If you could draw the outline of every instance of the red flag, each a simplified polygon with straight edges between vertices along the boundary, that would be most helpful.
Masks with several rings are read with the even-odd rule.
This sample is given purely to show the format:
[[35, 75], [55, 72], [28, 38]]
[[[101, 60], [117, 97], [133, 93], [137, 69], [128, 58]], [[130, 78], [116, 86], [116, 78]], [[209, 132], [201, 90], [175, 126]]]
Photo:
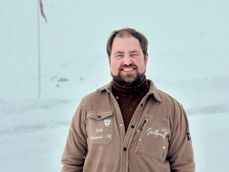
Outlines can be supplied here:
[[42, 0], [38, 0], [39, 2], [40, 8], [40, 12], [42, 16], [45, 20], [46, 24], [47, 23], [47, 19], [45, 13], [44, 12]]

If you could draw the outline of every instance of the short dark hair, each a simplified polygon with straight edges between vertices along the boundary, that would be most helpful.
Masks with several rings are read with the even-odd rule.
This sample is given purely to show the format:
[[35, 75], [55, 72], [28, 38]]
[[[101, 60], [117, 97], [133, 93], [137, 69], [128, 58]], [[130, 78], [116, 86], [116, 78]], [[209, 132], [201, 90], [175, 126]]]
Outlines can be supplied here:
[[139, 32], [134, 29], [130, 28], [124, 28], [122, 29], [116, 30], [112, 32], [107, 42], [106, 49], [108, 56], [109, 57], [110, 57], [112, 48], [113, 41], [116, 36], [121, 37], [128, 36], [132, 36], [139, 40], [140, 45], [142, 49], [144, 55], [148, 54], [147, 53], [148, 45], [148, 41], [147, 39], [143, 34]]

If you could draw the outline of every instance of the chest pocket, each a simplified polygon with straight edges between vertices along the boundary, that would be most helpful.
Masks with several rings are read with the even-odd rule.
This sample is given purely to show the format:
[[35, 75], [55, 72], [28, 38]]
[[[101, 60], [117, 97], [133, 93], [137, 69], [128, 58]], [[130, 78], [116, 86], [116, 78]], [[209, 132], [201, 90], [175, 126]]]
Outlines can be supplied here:
[[88, 142], [92, 144], [106, 144], [112, 141], [113, 137], [113, 130], [114, 122], [113, 113], [112, 111], [108, 111], [104, 112], [89, 112], [87, 115], [87, 122], [88, 138]]
[[[168, 139], [169, 135], [168, 125], [164, 125], [168, 123], [167, 122], [166, 120], [164, 121], [156, 121], [156, 122], [151, 118], [145, 118], [142, 123], [139, 127], [140, 128], [137, 132], [136, 137], [138, 138], [138, 142], [136, 146], [136, 152], [142, 155], [145, 155], [149, 157], [154, 159], [165, 160], [167, 156], [168, 149], [169, 143]], [[144, 127], [143, 125], [144, 123]]]

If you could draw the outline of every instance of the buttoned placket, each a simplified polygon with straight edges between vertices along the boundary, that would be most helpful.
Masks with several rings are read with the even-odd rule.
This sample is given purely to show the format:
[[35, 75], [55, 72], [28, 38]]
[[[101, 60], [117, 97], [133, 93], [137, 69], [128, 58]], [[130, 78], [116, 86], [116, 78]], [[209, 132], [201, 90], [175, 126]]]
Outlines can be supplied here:
[[134, 134], [139, 123], [139, 121], [141, 121], [143, 109], [145, 103], [149, 94], [145, 95], [141, 101], [136, 109], [128, 127], [126, 133], [125, 130], [124, 123], [123, 119], [119, 105], [117, 101], [113, 95], [111, 91], [110, 90], [110, 94], [114, 103], [114, 107], [117, 114], [117, 119], [120, 127], [121, 135], [121, 142], [122, 140], [121, 146], [122, 144], [121, 151], [121, 159], [120, 163], [121, 169], [120, 167], [120, 172], [128, 172], [128, 153], [130, 145], [131, 145]]

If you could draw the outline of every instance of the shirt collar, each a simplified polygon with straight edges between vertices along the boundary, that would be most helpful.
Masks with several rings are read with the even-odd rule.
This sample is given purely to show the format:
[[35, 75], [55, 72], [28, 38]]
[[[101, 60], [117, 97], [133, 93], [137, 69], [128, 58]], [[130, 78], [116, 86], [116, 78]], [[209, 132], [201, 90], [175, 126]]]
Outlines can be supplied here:
[[150, 82], [150, 86], [148, 94], [151, 95], [153, 95], [155, 99], [159, 102], [162, 102], [159, 92], [159, 90], [158, 90], [153, 82], [154, 81], [149, 80]]

